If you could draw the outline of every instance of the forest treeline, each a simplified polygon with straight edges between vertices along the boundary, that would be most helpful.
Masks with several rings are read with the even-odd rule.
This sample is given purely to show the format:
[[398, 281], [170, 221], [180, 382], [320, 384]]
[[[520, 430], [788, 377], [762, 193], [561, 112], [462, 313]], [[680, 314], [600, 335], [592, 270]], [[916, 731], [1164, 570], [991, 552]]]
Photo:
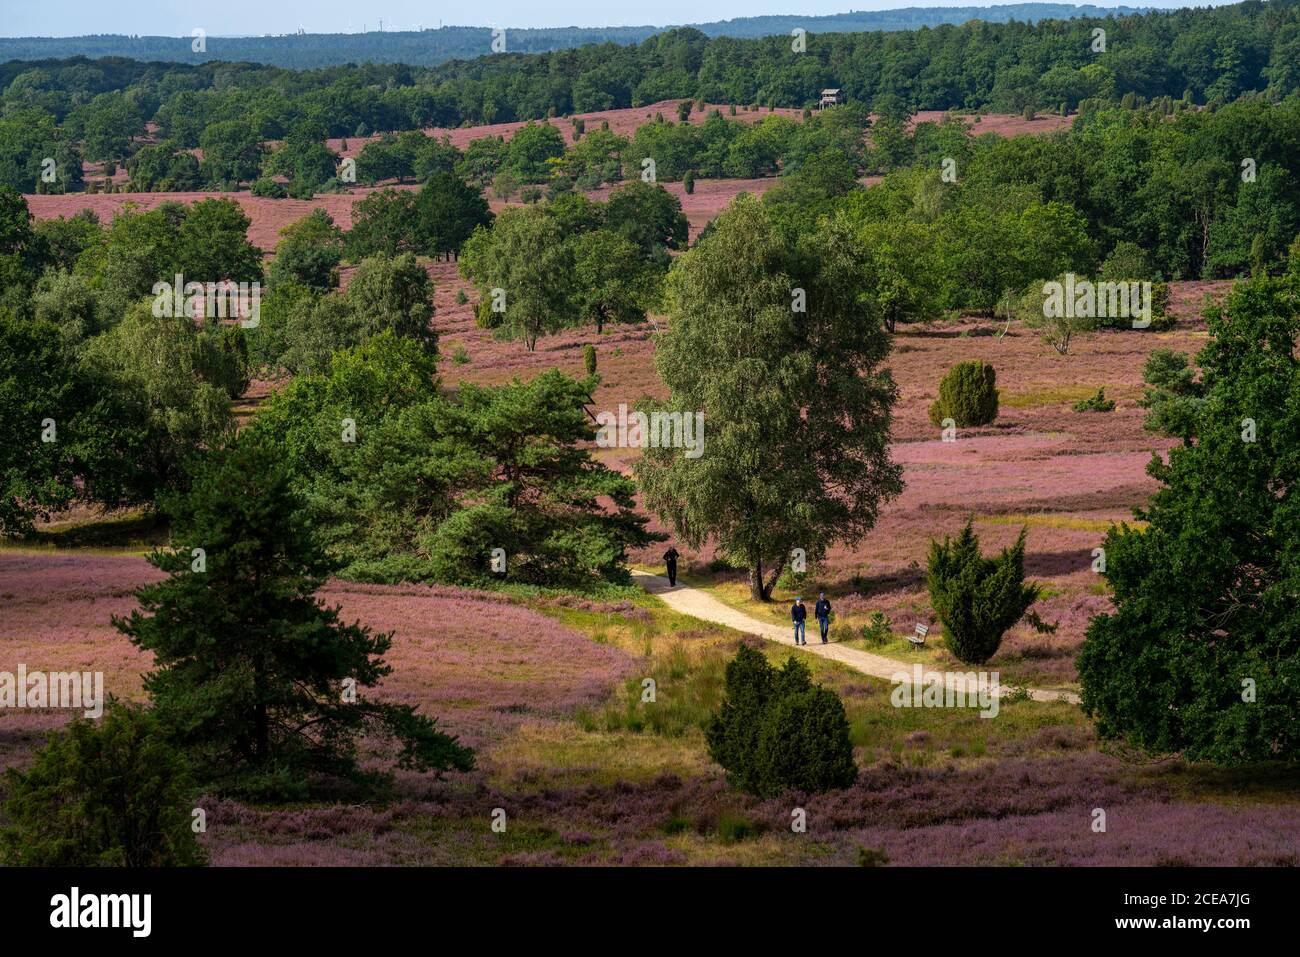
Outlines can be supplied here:
[[[352, 63], [401, 63], [428, 67], [456, 59], [468, 59], [490, 52], [493, 34], [489, 27], [452, 26], [395, 30], [391, 28], [344, 34], [315, 33], [240, 37], [207, 37], [203, 51], [193, 50], [192, 37], [93, 35], [74, 37], [0, 37], [0, 59], [38, 59], [76, 56], [119, 57], [168, 62], [246, 61], [302, 69]], [[1146, 8], [1043, 3], [1026, 3], [984, 7], [907, 8], [882, 11], [859, 11], [823, 16], [757, 16], [692, 25], [709, 37], [754, 37], [777, 34], [787, 35], [797, 27], [813, 32], [895, 31], [962, 23], [976, 19], [989, 22], [1026, 21], [1129, 14]], [[573, 27], [507, 30], [507, 49], [520, 53], [540, 53], [602, 43], [636, 44], [672, 28], [643, 25], [639, 26]]]
[[[196, 146], [199, 132], [221, 121], [249, 120], [265, 139], [281, 139], [296, 122], [311, 120], [335, 137], [429, 127], [500, 122], [642, 105], [672, 98], [793, 107], [813, 105], [824, 86], [843, 88], [850, 100], [868, 103], [887, 93], [914, 109], [1075, 109], [1084, 101], [1190, 96], [1198, 104], [1232, 100], [1252, 90], [1278, 99], [1300, 88], [1300, 6], [1293, 0], [1112, 18], [966, 24], [897, 32], [811, 34], [804, 52], [793, 52], [789, 35], [748, 39], [714, 38], [690, 27], [669, 31], [632, 46], [607, 43], [548, 53], [502, 53], [425, 68], [399, 64], [338, 66], [301, 72], [247, 63], [162, 64], [129, 59], [16, 61], [0, 65], [0, 116], [65, 129], [72, 138], [104, 113], [125, 121], [156, 122], [163, 136]], [[1105, 51], [1095, 50], [1094, 29], [1105, 29]]]

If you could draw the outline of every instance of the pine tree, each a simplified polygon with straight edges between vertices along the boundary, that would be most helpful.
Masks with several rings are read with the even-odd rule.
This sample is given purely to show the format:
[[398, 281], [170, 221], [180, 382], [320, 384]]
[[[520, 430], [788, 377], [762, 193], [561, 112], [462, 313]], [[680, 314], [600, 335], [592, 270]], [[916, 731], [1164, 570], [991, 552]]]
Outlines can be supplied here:
[[376, 685], [391, 670], [380, 657], [390, 648], [391, 636], [341, 621], [337, 609], [324, 606], [314, 596], [331, 567], [305, 522], [303, 508], [278, 449], [246, 435], [196, 466], [190, 491], [163, 502], [172, 523], [172, 547], [152, 553], [148, 561], [169, 576], [136, 592], [141, 608], [113, 622], [138, 648], [152, 653], [156, 666], [144, 679], [158, 716], [175, 742], [187, 749], [200, 777], [230, 790], [283, 796], [304, 794], [310, 773], [356, 776], [356, 739], [367, 733], [385, 734], [401, 743], [399, 766], [421, 770], [469, 770], [473, 754], [409, 707], [368, 701], [362, 690]]
[[1039, 586], [1025, 584], [1023, 565], [1026, 532], [1023, 528], [1015, 544], [991, 559], [981, 555], [979, 542], [969, 519], [957, 539], [931, 543], [928, 567], [928, 587], [932, 606], [943, 624], [947, 648], [961, 661], [970, 664], [983, 664], [995, 654], [1006, 631], [1020, 619], [1039, 596]]
[[1148, 465], [1148, 472], [1162, 484], [1147, 507], [1136, 512], [1146, 527], [1114, 526], [1104, 540], [1105, 577], [1113, 590], [1114, 611], [1094, 617], [1077, 660], [1084, 709], [1096, 718], [1099, 733], [1154, 753], [1181, 752], [1186, 758], [1229, 764], [1256, 761], [1292, 761], [1300, 756], [1300, 647], [1297, 643], [1298, 523], [1294, 493], [1300, 481], [1300, 363], [1294, 349], [1300, 326], [1300, 299], [1285, 280], [1263, 278], [1237, 284], [1223, 307], [1206, 311], [1211, 340], [1197, 357], [1205, 392], [1198, 402], [1185, 405], [1185, 441]]

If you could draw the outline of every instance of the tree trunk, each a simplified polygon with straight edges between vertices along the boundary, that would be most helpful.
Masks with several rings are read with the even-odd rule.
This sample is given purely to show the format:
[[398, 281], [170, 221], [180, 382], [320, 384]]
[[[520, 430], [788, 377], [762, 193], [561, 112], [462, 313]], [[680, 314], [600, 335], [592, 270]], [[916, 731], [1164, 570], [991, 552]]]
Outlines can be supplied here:
[[749, 581], [751, 597], [755, 601], [770, 602], [773, 589], [783, 570], [784, 566], [779, 559], [774, 562], [770, 568], [766, 581], [764, 579], [764, 567], [761, 559], [751, 563], [749, 571]]
[[784, 568], [783, 564], [780, 560], [776, 560], [773, 564], [768, 580], [764, 589], [764, 601], [771, 601], [771, 596], [777, 582]]

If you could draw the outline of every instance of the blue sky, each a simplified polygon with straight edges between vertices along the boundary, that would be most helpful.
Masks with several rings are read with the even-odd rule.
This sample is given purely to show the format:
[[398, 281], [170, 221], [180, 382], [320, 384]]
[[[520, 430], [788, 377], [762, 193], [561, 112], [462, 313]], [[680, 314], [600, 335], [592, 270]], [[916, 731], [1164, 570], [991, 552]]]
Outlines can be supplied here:
[[[563, 0], [547, 3], [523, 0], [478, 0], [463, 4], [436, 4], [421, 0], [222, 0], [218, 2], [168, 2], [164, 0], [0, 0], [0, 36], [71, 36], [106, 33], [187, 36], [198, 26], [212, 36], [295, 32], [300, 27], [309, 32], [332, 33], [378, 29], [381, 17], [385, 30], [431, 28], [440, 24], [517, 27], [590, 26], [691, 23], [767, 14], [821, 15], [855, 10], [877, 10], [916, 6], [967, 6], [994, 5], [945, 0], [701, 0], [657, 0], [653, 3], [612, 3], [608, 0]], [[1168, 0], [1130, 1], [1129, 6], [1174, 7], [1192, 5]], [[1091, 0], [1098, 6], [1124, 5], [1106, 0]]]

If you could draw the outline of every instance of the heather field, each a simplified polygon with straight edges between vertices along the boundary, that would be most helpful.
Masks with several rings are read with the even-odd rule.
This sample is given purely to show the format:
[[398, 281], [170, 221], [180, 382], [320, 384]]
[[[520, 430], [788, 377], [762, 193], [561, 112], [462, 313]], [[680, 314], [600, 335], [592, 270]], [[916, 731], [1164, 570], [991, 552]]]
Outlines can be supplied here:
[[[1227, 770], [1173, 756], [1154, 759], [1101, 740], [1076, 704], [1009, 695], [991, 719], [973, 708], [895, 706], [890, 683], [838, 662], [680, 613], [635, 587], [607, 584], [597, 597], [521, 587], [497, 592], [418, 584], [380, 585], [330, 579], [317, 596], [349, 622], [391, 635], [390, 674], [366, 693], [385, 703], [411, 706], [474, 751], [475, 769], [442, 777], [402, 770], [372, 789], [321, 780], [311, 800], [275, 804], [204, 794], [206, 852], [217, 866], [596, 865], [1230, 866], [1300, 864], [1300, 799], [1294, 775], [1269, 765]], [[1025, 576], [1041, 587], [1038, 628], [1021, 618], [986, 665], [1007, 684], [1078, 694], [1077, 656], [1090, 620], [1113, 606], [1093, 556], [1112, 524], [1129, 521], [1157, 488], [1146, 467], [1175, 441], [1144, 429], [1143, 365], [1156, 348], [1195, 355], [1208, 341], [1202, 309], [1229, 293], [1228, 281], [1170, 282], [1172, 329], [1080, 332], [1063, 357], [1024, 325], [969, 314], [898, 326], [886, 364], [898, 388], [889, 447], [905, 485], [862, 541], [833, 548], [798, 587], [807, 599], [824, 590], [836, 608], [833, 638], [856, 650], [955, 672], [969, 669], [944, 648], [926, 582], [927, 549], [971, 520], [986, 553], [1009, 545], [1026, 529]], [[145, 701], [143, 676], [154, 663], [112, 625], [136, 607], [135, 590], [161, 577], [144, 555], [168, 535], [147, 508], [105, 515], [83, 506], [57, 515], [20, 543], [0, 539], [0, 669], [102, 671], [107, 693], [125, 701]], [[793, 652], [844, 702], [858, 775], [848, 788], [759, 799], [730, 784], [706, 747], [704, 730], [723, 698], [725, 668], [745, 643], [779, 664]], [[600, 383], [591, 396], [592, 414], [669, 396], [656, 368], [656, 341], [668, 320], [565, 328], [529, 348], [497, 337], [474, 320], [478, 294], [454, 261], [419, 259], [431, 279], [442, 388], [526, 381], [554, 368], [581, 377], [586, 345], [595, 346]], [[25, 195], [38, 221], [92, 209], [105, 222], [125, 207], [232, 197], [252, 220], [247, 239], [269, 259], [284, 227], [321, 208], [343, 229], [352, 227], [352, 205], [373, 187], [302, 200], [258, 198], [247, 192]], [[995, 367], [1000, 409], [994, 422], [943, 441], [927, 415], [947, 369], [970, 359]], [[778, 583], [771, 604], [753, 601], [744, 571], [729, 565], [713, 547], [682, 551], [681, 581], [765, 623], [787, 626], [793, 584]], [[775, 177], [662, 184], [681, 204], [692, 240], [741, 194], [760, 195], [782, 180]], [[0, 768], [23, 769], [70, 712], [7, 709], [0, 720]], [[974, 135], [1046, 134], [1069, 127], [1074, 116], [960, 114]], [[627, 137], [658, 113], [675, 118], [678, 100], [580, 115]], [[483, 136], [513, 137], [522, 122], [425, 130], [461, 148]], [[286, 381], [255, 379], [233, 407], [241, 424]], [[393, 753], [369, 737], [360, 743], [363, 769], [393, 771]], [[639, 451], [596, 448], [595, 459], [627, 474]], [[634, 567], [659, 572], [663, 543], [631, 553]], [[752, 124], [775, 112], [799, 121], [802, 109], [741, 109], [734, 118]], [[1106, 414], [1072, 409], [1102, 388], [1117, 407]], [[892, 637], [869, 643], [859, 629], [884, 615]], [[377, 136], [326, 142], [350, 158]], [[917, 650], [905, 638], [919, 622], [935, 637]], [[572, 144], [575, 130], [568, 117], [548, 120]], [[349, 260], [338, 271], [345, 292], [359, 269]], [[790, 830], [794, 809], [806, 810], [807, 833]], [[922, 111], [910, 123], [943, 121], [946, 111]], [[1091, 827], [1098, 807], [1107, 812], [1104, 832]], [[491, 827], [500, 812], [510, 824], [503, 834]], [[608, 201], [612, 186], [587, 194]], [[495, 212], [519, 201], [490, 200]]]
[[[1214, 770], [1173, 758], [1152, 763], [1098, 742], [1087, 719], [1071, 704], [1008, 700], [992, 721], [969, 709], [896, 709], [887, 683], [808, 655], [814, 675], [844, 699], [861, 774], [849, 790], [762, 800], [729, 788], [705, 749], [701, 727], [721, 698], [723, 666], [744, 636], [673, 612], [638, 591], [605, 600], [489, 593], [443, 587], [363, 585], [332, 581], [319, 596], [350, 620], [393, 634], [392, 673], [374, 693], [384, 700], [414, 705], [477, 751], [477, 770], [439, 780], [399, 771], [390, 791], [357, 801], [345, 791], [287, 809], [205, 797], [209, 826], [204, 841], [216, 865], [609, 864], [1213, 865], [1295, 864], [1300, 833], [1293, 783], [1279, 772]], [[1089, 562], [1109, 522], [1127, 519], [1155, 487], [1143, 470], [1152, 453], [1168, 445], [1141, 429], [1141, 365], [1152, 347], [1197, 351], [1206, 336], [1198, 309], [1225, 285], [1198, 282], [1174, 288], [1178, 325], [1167, 333], [1088, 334], [1063, 359], [1026, 330], [976, 319], [906, 329], [897, 335], [890, 364], [900, 388], [892, 453], [905, 469], [906, 488], [864, 543], [834, 552], [814, 581], [832, 595], [845, 631], [884, 611], [898, 635], [930, 617], [921, 567], [929, 538], [954, 532], [970, 513], [986, 545], [1004, 545], [1028, 525], [1027, 573], [1046, 587], [1039, 614], [1060, 627], [1049, 636], [1018, 625], [990, 664], [1008, 680], [1075, 689], [1074, 657], [1088, 618], [1109, 604]], [[96, 517], [77, 514], [47, 532], [45, 546], [0, 549], [0, 656], [35, 667], [101, 669], [110, 694], [137, 700], [148, 661], [109, 622], [134, 607], [133, 590], [158, 576], [143, 559], [147, 531], [116, 547], [72, 547], [59, 533], [96, 526]], [[590, 330], [545, 339], [535, 353], [491, 338], [456, 301], [455, 264], [431, 263], [443, 356], [463, 345], [468, 360], [442, 362], [445, 381], [498, 382], [555, 366], [577, 373]], [[1003, 409], [994, 425], [941, 443], [925, 416], [944, 368], [958, 359], [986, 359], [998, 369]], [[652, 325], [612, 328], [596, 342], [603, 381], [594, 398], [600, 409], [658, 394]], [[749, 603], [741, 578], [705, 553], [685, 555], [685, 580], [757, 615], [783, 619], [785, 590], [772, 610]], [[64, 716], [11, 711], [0, 726], [0, 764], [19, 767]], [[1102, 385], [1120, 403], [1113, 414], [1074, 413], [1069, 406]], [[950, 665], [943, 650], [909, 651], [901, 638], [877, 652]], [[795, 805], [808, 811], [808, 833], [791, 834], [788, 823]], [[1088, 826], [1093, 808], [1105, 807], [1109, 828], [1099, 835]], [[503, 808], [511, 825], [503, 836], [489, 827], [494, 809]], [[640, 701], [645, 678], [656, 681], [657, 703]], [[383, 768], [389, 759], [375, 750], [366, 762]], [[767, 643], [763, 650], [778, 662], [787, 652]], [[275, 386], [257, 382], [251, 400]], [[625, 468], [626, 454], [606, 458]]]
[[[844, 699], [861, 774], [853, 788], [822, 795], [756, 800], [729, 788], [705, 752], [699, 724], [720, 698], [722, 666], [742, 636], [669, 613], [645, 596], [623, 600], [529, 599], [445, 588], [368, 586], [334, 582], [320, 596], [350, 619], [393, 633], [392, 674], [376, 692], [383, 699], [415, 704], [477, 750], [478, 769], [440, 781], [400, 772], [389, 793], [357, 803], [346, 794], [288, 808], [203, 797], [209, 817], [205, 842], [216, 865], [605, 864], [856, 864], [863, 848], [872, 860], [897, 864], [1295, 864], [1300, 831], [1290, 783], [1267, 774], [1211, 771], [1174, 759], [1149, 765], [1100, 748], [1084, 718], [1070, 705], [1009, 700], [992, 721], [971, 710], [894, 708], [887, 684], [809, 657], [815, 676]], [[102, 669], [109, 692], [128, 699], [140, 695], [139, 674], [149, 663], [109, 626], [109, 616], [130, 610], [132, 588], [157, 576], [137, 553], [8, 549], [0, 553], [6, 615], [0, 630], [0, 654], [40, 666]], [[0, 725], [0, 764], [19, 767], [60, 718], [17, 713]], [[808, 811], [808, 834], [789, 833], [789, 814], [796, 804]], [[1101, 835], [1088, 828], [1092, 807], [1106, 807], [1110, 827]], [[652, 708], [638, 701], [643, 678], [657, 681], [658, 701]], [[488, 825], [494, 808], [505, 809], [511, 826], [503, 836]]]

